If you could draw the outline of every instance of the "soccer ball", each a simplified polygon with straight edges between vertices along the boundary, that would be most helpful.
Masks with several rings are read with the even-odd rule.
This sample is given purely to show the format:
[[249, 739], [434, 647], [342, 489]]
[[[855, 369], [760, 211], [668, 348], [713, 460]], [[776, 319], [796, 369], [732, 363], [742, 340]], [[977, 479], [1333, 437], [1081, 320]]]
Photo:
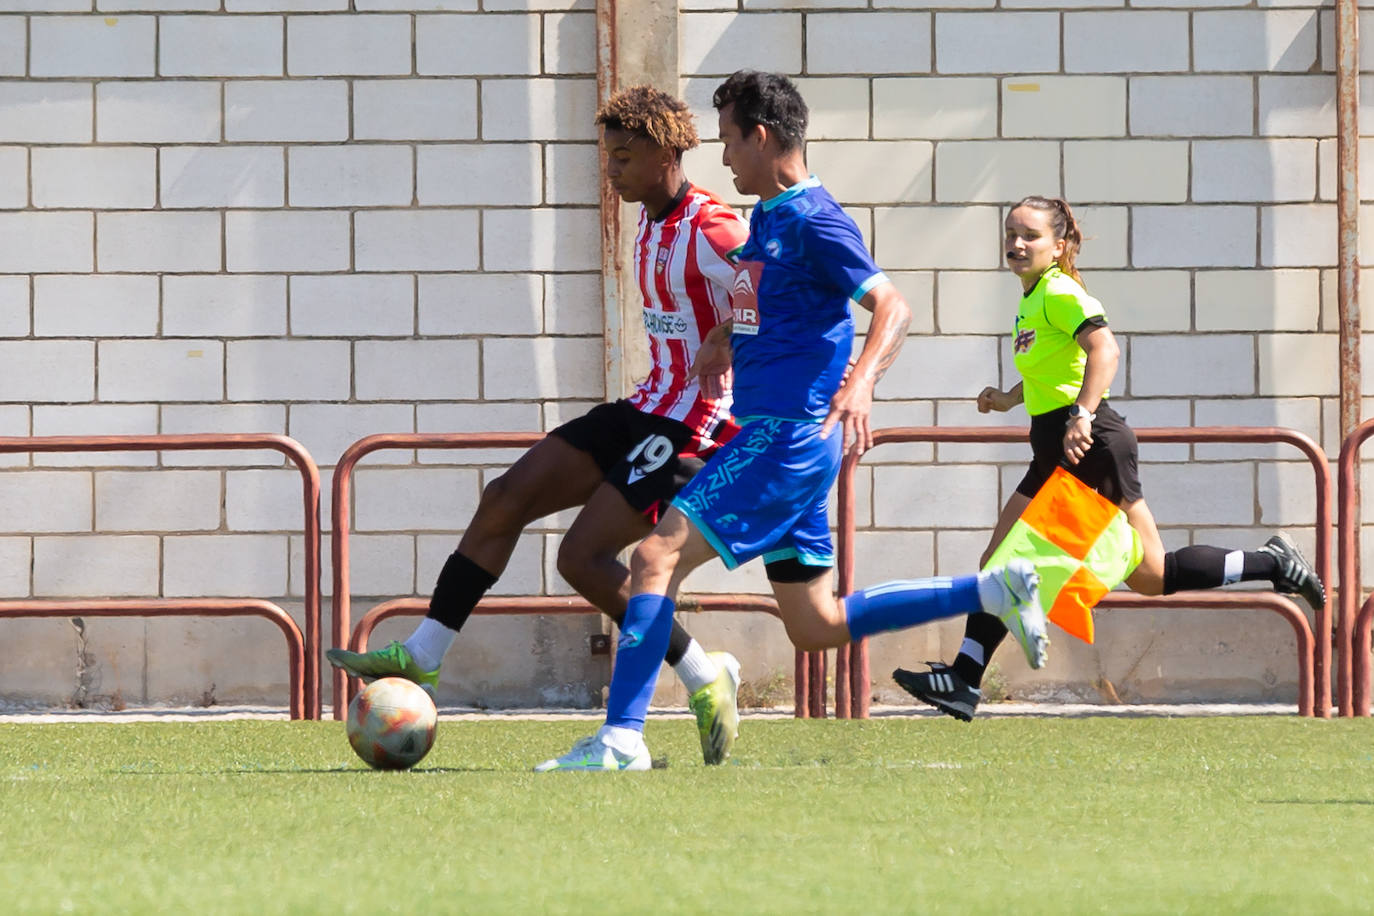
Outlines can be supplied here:
[[359, 692], [349, 706], [346, 727], [350, 745], [360, 758], [375, 769], [399, 770], [414, 767], [428, 752], [434, 743], [437, 720], [436, 707], [426, 691], [417, 684], [400, 677], [387, 677], [376, 680]]

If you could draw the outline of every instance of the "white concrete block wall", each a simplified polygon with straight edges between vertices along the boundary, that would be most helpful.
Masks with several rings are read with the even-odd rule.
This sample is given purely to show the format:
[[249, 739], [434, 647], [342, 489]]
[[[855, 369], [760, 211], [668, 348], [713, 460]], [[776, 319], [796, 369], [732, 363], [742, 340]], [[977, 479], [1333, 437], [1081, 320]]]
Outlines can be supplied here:
[[[604, 397], [595, 140], [595, 14], [588, 0], [23, 0], [0, 12], [0, 433], [268, 431], [296, 436], [327, 471], [348, 444], [373, 431], [548, 429]], [[1286, 424], [1310, 433], [1335, 455], [1334, 102], [1331, 15], [1302, 0], [1264, 4], [1029, 0], [684, 0], [680, 16], [680, 75], [706, 140], [716, 136], [710, 89], [743, 65], [796, 75], [812, 109], [810, 163], [851, 212], [917, 311], [906, 352], [878, 390], [881, 424], [1018, 422], [975, 414], [968, 401], [984, 383], [1015, 381], [1005, 334], [1017, 287], [1000, 266], [1001, 222], [1010, 203], [1027, 193], [1067, 194], [1089, 234], [1080, 263], [1124, 344], [1124, 365], [1112, 390], [1137, 422]], [[274, 452], [0, 457], [0, 553], [34, 572], [0, 578], [7, 594], [91, 594], [244, 594], [297, 603], [303, 587], [297, 479]], [[863, 570], [955, 573], [972, 562], [1025, 457], [1014, 447], [892, 445], [876, 451], [862, 469]], [[388, 451], [359, 468], [353, 579], [359, 594], [426, 593], [480, 494], [513, 454]], [[1149, 451], [1143, 473], [1169, 544], [1209, 532], [1311, 524], [1303, 466], [1281, 448], [1174, 446]], [[523, 539], [501, 590], [565, 592], [552, 566], [564, 513]], [[689, 158], [690, 174], [740, 205], [711, 142]], [[73, 560], [91, 563], [88, 579], [71, 579]], [[102, 575], [124, 561], [132, 575]]]

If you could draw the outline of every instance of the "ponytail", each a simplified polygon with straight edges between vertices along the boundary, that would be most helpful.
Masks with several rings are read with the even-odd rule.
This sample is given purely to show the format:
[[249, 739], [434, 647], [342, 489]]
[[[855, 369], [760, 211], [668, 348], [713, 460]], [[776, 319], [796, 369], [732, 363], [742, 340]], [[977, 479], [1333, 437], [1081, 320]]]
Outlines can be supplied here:
[[1067, 201], [1058, 197], [1047, 197], [1032, 195], [1021, 200], [1013, 208], [1027, 207], [1048, 213], [1055, 239], [1064, 241], [1064, 251], [1057, 262], [1059, 269], [1081, 285], [1083, 281], [1076, 268], [1075, 262], [1083, 242], [1083, 234]]

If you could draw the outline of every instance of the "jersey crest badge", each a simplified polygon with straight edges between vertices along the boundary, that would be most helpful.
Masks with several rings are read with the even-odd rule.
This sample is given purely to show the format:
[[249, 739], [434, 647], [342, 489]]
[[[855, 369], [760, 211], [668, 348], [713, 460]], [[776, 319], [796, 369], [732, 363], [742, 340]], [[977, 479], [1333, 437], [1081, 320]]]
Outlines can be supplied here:
[[655, 269], [656, 273], [661, 274], [665, 271], [669, 261], [670, 253], [667, 248], [661, 248], [657, 251]]
[[1034, 329], [1025, 329], [1017, 332], [1014, 339], [1013, 345], [1014, 353], [1021, 354], [1028, 352], [1034, 344], [1036, 335]]

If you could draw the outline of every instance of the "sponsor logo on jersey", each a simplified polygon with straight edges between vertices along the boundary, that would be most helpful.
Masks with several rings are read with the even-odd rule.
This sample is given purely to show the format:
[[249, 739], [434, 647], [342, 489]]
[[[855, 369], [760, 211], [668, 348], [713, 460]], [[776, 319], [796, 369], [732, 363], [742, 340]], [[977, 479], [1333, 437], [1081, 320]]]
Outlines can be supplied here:
[[644, 327], [649, 334], [658, 336], [685, 335], [689, 328], [688, 321], [679, 313], [667, 312], [646, 308], [642, 312]]
[[1020, 354], [1028, 352], [1034, 344], [1035, 340], [1036, 334], [1034, 329], [1027, 329], [1018, 331], [1014, 339], [1013, 347], [1015, 353]]
[[780, 258], [782, 247], [780, 242], [777, 238], [768, 240], [765, 244], [765, 252], [771, 257], [775, 259]]
[[761, 318], [757, 297], [757, 290], [764, 266], [761, 262], [751, 261], [743, 261], [738, 265], [732, 290], [733, 334], [755, 336], [759, 333]]

